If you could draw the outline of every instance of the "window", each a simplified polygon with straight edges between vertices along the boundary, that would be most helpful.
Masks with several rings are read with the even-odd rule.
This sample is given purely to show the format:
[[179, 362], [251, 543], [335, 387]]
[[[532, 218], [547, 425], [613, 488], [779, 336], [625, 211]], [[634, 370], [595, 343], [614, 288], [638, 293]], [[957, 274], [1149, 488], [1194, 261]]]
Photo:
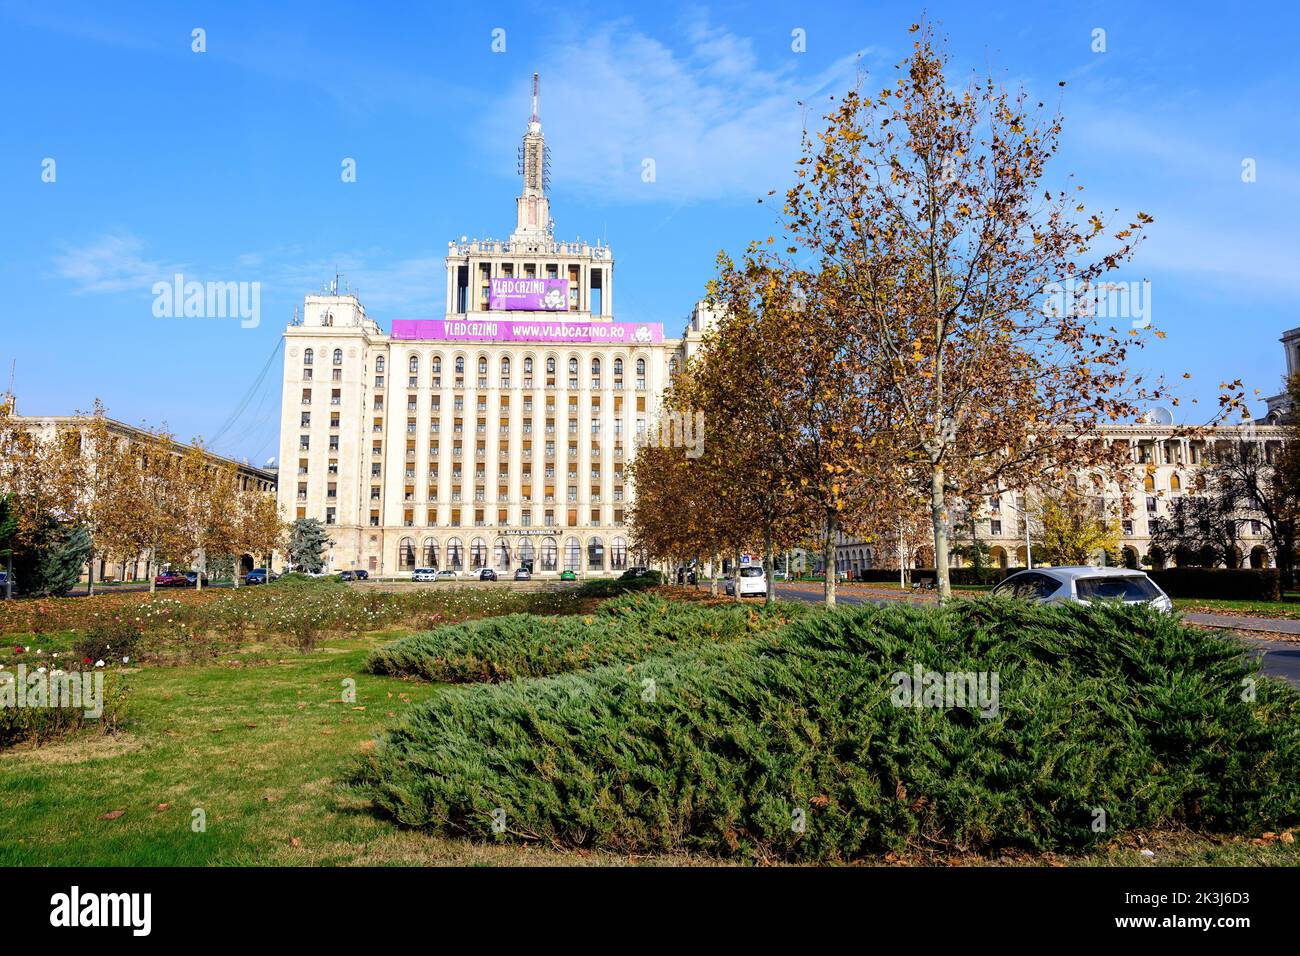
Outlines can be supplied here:
[[398, 556], [398, 562], [399, 570], [412, 570], [415, 566], [416, 553], [414, 539], [409, 537], [403, 537], [399, 543]]
[[627, 567], [627, 547], [626, 540], [621, 537], [616, 537], [612, 540], [611, 547], [611, 570], [625, 570]]
[[531, 572], [534, 568], [534, 548], [530, 539], [524, 538], [519, 548], [519, 555], [520, 567]]
[[375, 371], [378, 373], [382, 373], [385, 371], [386, 361], [384, 356], [381, 355], [376, 358]]
[[333, 353], [333, 365], [337, 366], [341, 366], [343, 361], [343, 352], [341, 348], [336, 348]]
[[598, 537], [594, 537], [589, 540], [587, 551], [588, 551], [588, 567], [590, 570], [599, 571], [604, 569], [605, 551], [602, 539]]
[[[463, 546], [460, 538], [453, 538], [448, 541], [446, 546], [447, 556], [447, 567], [456, 571], [460, 571], [463, 567]], [[458, 515], [453, 515], [453, 523], [458, 523]]]
[[511, 553], [509, 541], [504, 538], [499, 538], [496, 544], [495, 551], [496, 570], [501, 571], [509, 571], [511, 567]]
[[577, 573], [581, 568], [581, 550], [579, 542], [576, 538], [569, 538], [565, 543], [564, 566], [565, 570], [571, 571]]
[[418, 374], [419, 366], [419, 361], [418, 356], [414, 355], [409, 357], [408, 366], [408, 372], [411, 374]]
[[438, 545], [435, 539], [431, 538], [427, 538], [424, 543], [423, 550], [423, 567], [438, 568]]
[[314, 362], [314, 350], [309, 348], [304, 351], [303, 361], [304, 365], [312, 365]]
[[471, 568], [477, 570], [487, 566], [487, 546], [485, 540], [481, 538], [476, 538], [472, 540], [470, 548]]
[[555, 539], [551, 537], [543, 538], [540, 551], [541, 570], [552, 572], [556, 570], [558, 553], [557, 544]]

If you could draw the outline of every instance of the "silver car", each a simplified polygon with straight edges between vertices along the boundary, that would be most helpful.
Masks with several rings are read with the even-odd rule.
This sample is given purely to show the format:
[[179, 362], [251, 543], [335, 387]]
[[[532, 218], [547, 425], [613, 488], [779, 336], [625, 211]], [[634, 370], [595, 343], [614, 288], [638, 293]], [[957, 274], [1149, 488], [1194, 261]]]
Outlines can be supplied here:
[[1039, 568], [1019, 572], [1008, 577], [993, 589], [993, 595], [1017, 597], [1042, 603], [1070, 602], [1088, 604], [1095, 600], [1117, 600], [1126, 603], [1145, 603], [1167, 613], [1172, 611], [1172, 600], [1141, 570], [1112, 567], [1064, 566]]

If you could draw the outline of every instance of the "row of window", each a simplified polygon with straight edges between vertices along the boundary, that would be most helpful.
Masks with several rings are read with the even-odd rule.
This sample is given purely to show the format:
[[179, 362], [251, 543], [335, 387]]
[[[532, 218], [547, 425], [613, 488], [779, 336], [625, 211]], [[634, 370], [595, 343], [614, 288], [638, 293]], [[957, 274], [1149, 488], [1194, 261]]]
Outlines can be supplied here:
[[[570, 537], [565, 541], [562, 553], [554, 537], [545, 537], [536, 547], [529, 538], [524, 538], [513, 548], [510, 539], [499, 538], [489, 554], [487, 540], [474, 537], [466, 550], [459, 538], [449, 539], [443, 549], [434, 538], [426, 538], [418, 551], [414, 537], [405, 537], [399, 542], [398, 551], [399, 570], [410, 571], [416, 567], [443, 568], [460, 571], [467, 567], [471, 570], [487, 568], [490, 556], [496, 571], [509, 571], [517, 567], [533, 571], [555, 571], [563, 553], [563, 569], [577, 572], [585, 569], [582, 565], [583, 549], [577, 538]], [[607, 556], [604, 541], [598, 536], [588, 540], [586, 551], [586, 570], [604, 571], [608, 557], [610, 570], [625, 570], [628, 566], [628, 543], [624, 537], [613, 537]]]

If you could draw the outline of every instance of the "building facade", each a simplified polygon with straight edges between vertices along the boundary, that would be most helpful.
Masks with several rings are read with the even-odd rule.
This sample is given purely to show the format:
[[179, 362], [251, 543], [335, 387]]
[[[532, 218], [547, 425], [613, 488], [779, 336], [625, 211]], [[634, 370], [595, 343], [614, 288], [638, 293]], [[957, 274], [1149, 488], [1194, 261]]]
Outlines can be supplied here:
[[376, 574], [403, 576], [422, 566], [468, 573], [487, 567], [502, 573], [525, 567], [540, 575], [618, 573], [636, 562], [626, 523], [633, 492], [627, 469], [638, 440], [653, 424], [664, 389], [707, 327], [708, 314], [697, 308], [681, 338], [664, 338], [662, 324], [618, 322], [614, 308], [614, 257], [608, 245], [556, 240], [547, 197], [547, 152], [537, 112], [536, 76], [532, 111], [520, 150], [521, 193], [516, 199], [515, 229], [505, 240], [463, 238], [448, 245], [444, 315], [435, 319], [395, 320], [387, 332], [368, 316], [357, 296], [337, 290], [306, 297], [301, 318], [285, 330], [279, 501], [287, 518], [319, 518], [329, 529], [328, 568], [362, 568]]

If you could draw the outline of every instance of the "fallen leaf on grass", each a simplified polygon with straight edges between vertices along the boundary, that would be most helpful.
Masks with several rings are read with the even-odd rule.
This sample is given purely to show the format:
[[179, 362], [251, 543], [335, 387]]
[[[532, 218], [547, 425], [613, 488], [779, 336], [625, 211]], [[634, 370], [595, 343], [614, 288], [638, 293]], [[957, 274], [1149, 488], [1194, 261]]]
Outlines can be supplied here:
[[156, 809], [160, 812], [169, 809], [171, 803], [159, 803]]
[[125, 810], [114, 810], [107, 812], [100, 817], [100, 819], [109, 820], [113, 820], [121, 817], [125, 814]]

